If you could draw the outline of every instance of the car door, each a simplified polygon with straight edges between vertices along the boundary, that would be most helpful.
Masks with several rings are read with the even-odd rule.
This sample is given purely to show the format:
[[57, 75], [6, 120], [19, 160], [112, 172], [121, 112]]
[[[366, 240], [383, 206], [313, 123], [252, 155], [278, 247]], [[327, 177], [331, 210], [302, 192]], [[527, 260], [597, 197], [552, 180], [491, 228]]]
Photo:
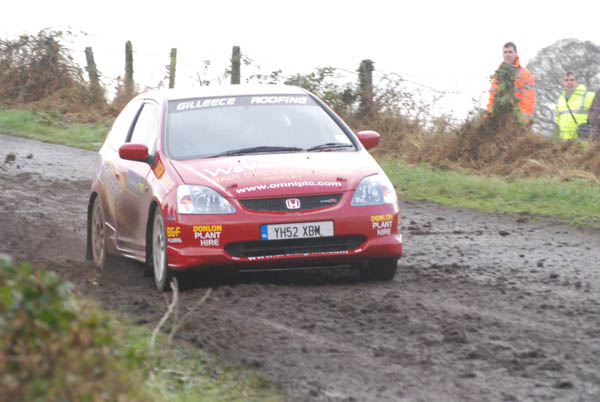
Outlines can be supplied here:
[[113, 124], [104, 144], [99, 153], [99, 157], [97, 161], [97, 170], [102, 189], [98, 192], [102, 202], [107, 227], [110, 232], [109, 237], [114, 238], [118, 238], [116, 231], [116, 224], [121, 208], [121, 198], [125, 184], [124, 178], [121, 165], [123, 161], [119, 156], [119, 147], [124, 144], [127, 140], [133, 124], [137, 117], [142, 105], [141, 101], [134, 100], [127, 105], [120, 113]]
[[121, 203], [117, 218], [117, 239], [119, 249], [141, 260], [145, 257], [146, 231], [149, 207], [152, 200], [152, 192], [148, 184], [148, 175], [152, 173], [150, 163], [156, 155], [156, 148], [158, 136], [158, 107], [154, 102], [144, 101], [142, 108], [136, 119], [126, 142], [136, 144], [143, 144], [147, 146], [149, 155], [148, 161], [132, 161], [120, 159], [121, 171], [125, 184], [122, 188]]

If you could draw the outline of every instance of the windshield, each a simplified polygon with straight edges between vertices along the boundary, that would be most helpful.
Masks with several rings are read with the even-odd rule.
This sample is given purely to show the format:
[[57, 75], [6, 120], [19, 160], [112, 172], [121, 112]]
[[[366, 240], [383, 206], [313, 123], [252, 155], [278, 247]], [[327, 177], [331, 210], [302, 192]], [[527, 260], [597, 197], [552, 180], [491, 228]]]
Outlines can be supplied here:
[[347, 151], [356, 149], [347, 135], [326, 112], [309, 95], [278, 95], [274, 96], [247, 96], [199, 98], [169, 101], [166, 140], [166, 146], [169, 156], [175, 160], [255, 153], [274, 153], [325, 150]]

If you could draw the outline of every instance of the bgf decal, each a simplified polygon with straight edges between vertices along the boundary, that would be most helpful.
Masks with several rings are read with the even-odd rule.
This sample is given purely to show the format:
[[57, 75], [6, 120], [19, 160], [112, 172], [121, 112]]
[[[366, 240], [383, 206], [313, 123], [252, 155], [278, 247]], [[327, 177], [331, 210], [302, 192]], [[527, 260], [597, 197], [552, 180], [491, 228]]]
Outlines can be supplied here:
[[170, 238], [175, 238], [180, 236], [181, 232], [181, 228], [178, 226], [174, 227], [167, 227], [167, 237]]

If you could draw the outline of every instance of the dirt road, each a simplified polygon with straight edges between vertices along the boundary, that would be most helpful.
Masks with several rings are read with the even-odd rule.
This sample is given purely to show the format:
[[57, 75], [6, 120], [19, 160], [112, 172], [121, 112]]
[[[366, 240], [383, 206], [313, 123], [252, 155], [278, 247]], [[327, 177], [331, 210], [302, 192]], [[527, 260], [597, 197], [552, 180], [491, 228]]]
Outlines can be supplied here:
[[[215, 289], [209, 300], [179, 335], [212, 353], [257, 369], [283, 388], [289, 400], [324, 401], [599, 401], [600, 393], [600, 230], [569, 227], [552, 218], [493, 214], [444, 207], [427, 202], [407, 201], [401, 203], [405, 253], [394, 281], [387, 283], [361, 283], [354, 271], [244, 273], [217, 281], [198, 280], [181, 295], [184, 309], [198, 300], [209, 286]], [[124, 261], [98, 273], [84, 259], [86, 203], [95, 161], [95, 153], [0, 135], [0, 251], [54, 269], [111, 308], [128, 312], [142, 323], [156, 323], [165, 310], [163, 297], [153, 287], [153, 280], [144, 276], [141, 264]]]

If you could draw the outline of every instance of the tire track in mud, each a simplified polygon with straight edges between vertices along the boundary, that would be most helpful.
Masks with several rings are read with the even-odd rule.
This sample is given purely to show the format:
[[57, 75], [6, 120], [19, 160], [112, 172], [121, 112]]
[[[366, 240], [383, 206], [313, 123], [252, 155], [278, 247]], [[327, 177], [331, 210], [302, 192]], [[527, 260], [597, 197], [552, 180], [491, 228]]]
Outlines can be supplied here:
[[[257, 368], [285, 390], [288, 400], [325, 401], [532, 401], [600, 401], [600, 253], [600, 230], [564, 226], [558, 219], [483, 213], [462, 208], [447, 208], [428, 202], [406, 201], [401, 203], [405, 253], [394, 281], [387, 283], [362, 283], [354, 271], [243, 273], [218, 280], [192, 275], [185, 277], [194, 284], [180, 294], [182, 312], [203, 295], [208, 286], [215, 291], [178, 335], [230, 361]], [[156, 292], [140, 264], [122, 260], [100, 273], [84, 261], [86, 199], [95, 159], [94, 153], [0, 135], [0, 164], [5, 158], [4, 151], [16, 154], [14, 161], [0, 165], [0, 250], [54, 269], [109, 307], [130, 314], [138, 323], [155, 324], [165, 311], [163, 296]]]
[[[459, 293], [437, 288], [439, 294], [423, 293], [429, 284], [418, 281], [405, 284], [402, 292], [388, 291], [382, 299], [381, 285], [357, 298], [367, 305], [349, 307], [349, 297], [357, 293], [354, 286], [339, 290], [333, 300], [319, 302], [312, 288], [299, 291], [314, 301], [315, 316], [302, 314], [300, 319], [288, 318], [284, 320], [267, 318], [259, 311], [234, 311], [219, 298], [220, 310], [228, 318], [210, 325], [231, 328], [231, 333], [263, 333], [268, 349], [253, 350], [243, 345], [211, 346], [231, 350], [233, 360], [239, 352], [255, 365], [269, 371], [270, 360], [267, 355], [275, 348], [284, 356], [294, 353], [293, 347], [302, 344], [311, 369], [319, 372], [320, 383], [302, 383], [302, 375], [289, 368], [291, 388], [301, 387], [311, 389], [315, 395], [335, 395], [357, 400], [392, 400], [409, 394], [413, 400], [437, 400], [442, 395], [452, 395], [451, 400], [501, 400], [518, 394], [518, 390], [527, 391], [528, 398], [543, 395], [538, 388], [544, 387], [552, 393], [569, 391], [570, 387], [578, 387], [581, 394], [593, 395], [599, 391], [597, 385], [578, 384], [577, 377], [598, 378], [590, 365], [586, 370], [570, 369], [559, 362], [563, 359], [583, 359], [585, 355], [577, 352], [581, 347], [570, 341], [569, 332], [560, 319], [542, 320], [538, 326], [519, 315], [519, 309], [511, 307], [511, 296], [493, 289], [466, 298]], [[503, 308], [499, 313], [493, 306], [474, 305], [472, 299], [481, 300], [484, 295], [497, 297]], [[348, 360], [353, 363], [350, 367], [338, 368], [340, 361]], [[359, 389], [350, 387], [339, 382], [363, 384]], [[240, 318], [253, 316], [252, 324]], [[556, 400], [571, 400], [561, 394]], [[557, 343], [555, 337], [565, 337], [564, 341]], [[281, 330], [285, 333], [284, 340], [279, 339]], [[530, 381], [532, 376], [537, 379], [535, 384]], [[238, 339], [224, 334], [226, 339]], [[388, 379], [382, 382], [381, 373]], [[206, 347], [210, 340], [202, 342]], [[328, 326], [324, 322], [336, 324]]]

